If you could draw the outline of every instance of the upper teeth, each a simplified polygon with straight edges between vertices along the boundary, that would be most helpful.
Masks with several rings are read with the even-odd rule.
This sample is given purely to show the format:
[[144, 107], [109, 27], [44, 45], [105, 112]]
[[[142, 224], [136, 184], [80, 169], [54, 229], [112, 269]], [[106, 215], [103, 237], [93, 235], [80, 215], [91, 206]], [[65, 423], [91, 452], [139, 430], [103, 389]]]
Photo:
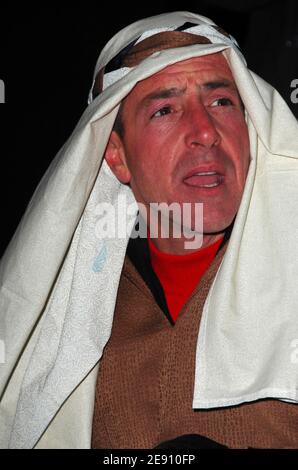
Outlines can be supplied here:
[[194, 174], [196, 175], [201, 175], [199, 176], [209, 175], [213, 175], [217, 174], [217, 172], [213, 172], [211, 171], [209, 172], [202, 172]]

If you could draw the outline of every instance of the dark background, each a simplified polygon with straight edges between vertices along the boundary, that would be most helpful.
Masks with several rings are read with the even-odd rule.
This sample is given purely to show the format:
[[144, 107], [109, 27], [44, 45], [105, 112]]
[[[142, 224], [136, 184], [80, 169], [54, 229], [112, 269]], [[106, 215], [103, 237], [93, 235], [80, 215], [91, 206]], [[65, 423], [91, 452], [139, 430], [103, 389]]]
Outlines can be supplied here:
[[298, 107], [290, 102], [290, 82], [298, 77], [298, 9], [296, 0], [256, 0], [241, 2], [225, 0], [187, 1], [174, 2], [166, 1], [140, 3], [136, 6], [118, 0], [114, 3], [110, 2], [103, 12], [100, 1], [94, 4], [82, 3], [72, 7], [36, 6], [0, 6], [0, 79], [5, 81], [6, 103], [0, 106], [1, 204], [1, 231], [0, 256], [23, 214], [35, 188], [56, 153], [70, 135], [86, 106], [88, 93], [91, 84], [93, 71], [99, 52], [112, 35], [127, 24], [144, 17], [169, 11], [187, 10], [208, 16], [237, 39], [247, 58], [249, 67], [275, 86], [285, 98], [297, 117]]

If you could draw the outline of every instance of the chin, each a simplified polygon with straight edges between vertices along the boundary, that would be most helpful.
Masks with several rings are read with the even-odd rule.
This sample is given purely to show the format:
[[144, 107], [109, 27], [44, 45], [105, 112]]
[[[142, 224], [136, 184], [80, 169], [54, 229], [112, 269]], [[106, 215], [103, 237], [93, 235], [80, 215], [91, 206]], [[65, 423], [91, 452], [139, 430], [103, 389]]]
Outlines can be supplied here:
[[204, 221], [203, 226], [203, 230], [204, 234], [214, 235], [225, 232], [225, 231], [232, 223], [234, 219], [234, 216], [223, 221], [218, 221], [214, 222], [210, 221]]

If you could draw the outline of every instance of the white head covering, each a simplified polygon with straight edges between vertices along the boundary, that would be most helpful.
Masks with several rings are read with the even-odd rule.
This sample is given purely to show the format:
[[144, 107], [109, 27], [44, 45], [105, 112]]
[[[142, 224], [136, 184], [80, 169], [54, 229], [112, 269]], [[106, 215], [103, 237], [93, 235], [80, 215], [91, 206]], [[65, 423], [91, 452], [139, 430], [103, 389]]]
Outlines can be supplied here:
[[[221, 34], [212, 27], [213, 22], [202, 16], [185, 12], [166, 14], [140, 21], [119, 32], [104, 48], [97, 62], [95, 75], [123, 48], [144, 34], [175, 29], [188, 22], [201, 25], [189, 32], [210, 37], [212, 44], [195, 45], [156, 52], [135, 67], [106, 77], [103, 92], [88, 106], [73, 133], [54, 160], [39, 185], [3, 258], [0, 271], [1, 293], [0, 339], [5, 341], [5, 364], [0, 364], [1, 422], [1, 446], [16, 448], [45, 447], [90, 447], [94, 392], [97, 371], [95, 367], [110, 336], [118, 284], [130, 231], [121, 238], [99, 239], [96, 234], [99, 202], [109, 202], [115, 205], [125, 196], [128, 204], [135, 201], [130, 188], [118, 182], [102, 158], [121, 101], [131, 90], [136, 83], [175, 62], [220, 51], [225, 55], [245, 106], [251, 149], [251, 163], [241, 204], [225, 256], [208, 296], [203, 312], [198, 339], [193, 406], [197, 408], [221, 407], [267, 397], [298, 402], [298, 324], [297, 320], [298, 290], [296, 286], [298, 275], [298, 213], [297, 209], [298, 155], [297, 122], [276, 90], [247, 69], [245, 62], [234, 41]], [[136, 206], [127, 226], [133, 227], [137, 210]]]

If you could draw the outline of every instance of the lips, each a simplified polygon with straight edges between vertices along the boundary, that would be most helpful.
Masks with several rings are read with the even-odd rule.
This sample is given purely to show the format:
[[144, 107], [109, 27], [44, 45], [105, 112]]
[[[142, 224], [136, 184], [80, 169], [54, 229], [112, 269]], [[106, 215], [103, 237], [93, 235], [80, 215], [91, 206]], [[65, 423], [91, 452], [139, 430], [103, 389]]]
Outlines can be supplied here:
[[213, 170], [209, 171], [198, 171], [194, 170], [183, 179], [184, 183], [190, 186], [207, 189], [215, 188], [221, 185], [223, 181], [223, 174]]

